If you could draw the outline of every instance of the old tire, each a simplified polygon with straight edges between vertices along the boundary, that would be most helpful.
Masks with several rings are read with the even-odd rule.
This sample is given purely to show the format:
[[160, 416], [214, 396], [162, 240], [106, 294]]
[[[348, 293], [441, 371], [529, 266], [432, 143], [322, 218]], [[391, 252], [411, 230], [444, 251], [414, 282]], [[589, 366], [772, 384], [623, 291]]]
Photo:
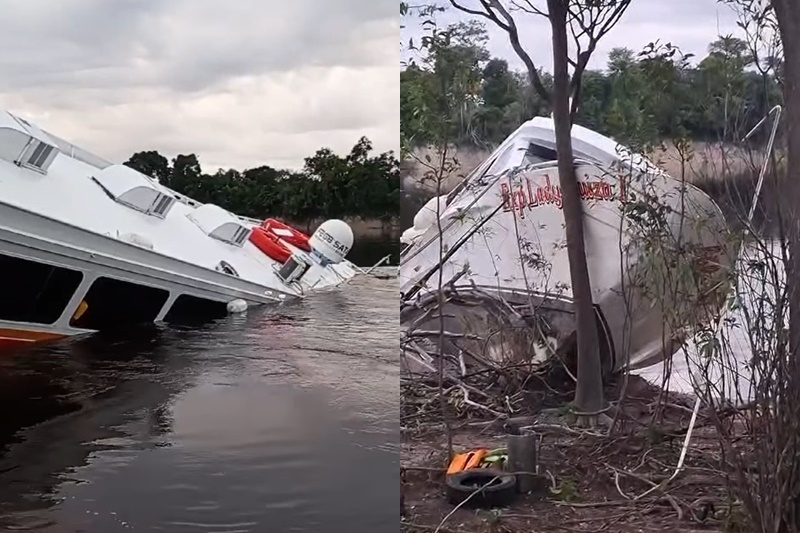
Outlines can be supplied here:
[[478, 508], [485, 508], [505, 506], [511, 503], [516, 496], [516, 478], [513, 474], [509, 474], [495, 469], [487, 469], [481, 468], [467, 470], [447, 476], [446, 481], [447, 501], [453, 505], [458, 505], [467, 500], [463, 505], [467, 507]]

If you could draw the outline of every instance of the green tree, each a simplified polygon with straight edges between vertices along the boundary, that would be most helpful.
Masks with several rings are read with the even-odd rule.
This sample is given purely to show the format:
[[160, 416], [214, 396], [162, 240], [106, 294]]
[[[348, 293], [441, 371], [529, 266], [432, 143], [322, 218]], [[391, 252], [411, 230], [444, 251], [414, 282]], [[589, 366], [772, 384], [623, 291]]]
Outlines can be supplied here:
[[509, 70], [508, 62], [502, 59], [494, 58], [489, 60], [482, 72], [483, 80], [481, 91], [482, 102], [483, 106], [504, 109], [513, 103], [517, 95], [517, 81]]
[[593, 70], [587, 70], [583, 77], [581, 102], [576, 117], [576, 122], [600, 133], [608, 133], [608, 128], [604, 119], [604, 114], [611, 92], [611, 86], [610, 81], [602, 72]]
[[201, 203], [213, 203], [238, 214], [256, 218], [275, 216], [297, 220], [351, 216], [391, 218], [399, 215], [400, 182], [399, 162], [391, 151], [374, 155], [372, 143], [366, 138], [361, 138], [348, 155], [340, 157], [328, 149], [321, 149], [314, 156], [307, 158], [305, 168], [299, 172], [277, 169], [264, 165], [240, 171], [235, 169], [221, 169], [213, 174], [204, 174], [196, 154], [181, 154], [174, 158], [171, 165], [164, 156], [155, 151], [138, 152], [132, 155], [125, 164], [147, 175], [158, 178], [162, 184]]
[[747, 45], [743, 40], [730, 36], [722, 36], [708, 46], [709, 54], [699, 63], [697, 71], [697, 94], [705, 104], [703, 120], [710, 125], [708, 135], [727, 141], [731, 131], [741, 132], [745, 125], [749, 104], [746, 92], [747, 78], [745, 68], [752, 64], [753, 58], [748, 53]]
[[211, 192], [207, 188], [203, 186], [201, 178], [202, 174], [202, 170], [198, 159], [195, 154], [180, 154], [173, 159], [172, 166], [172, 175], [169, 186], [178, 191], [186, 194], [195, 197], [200, 193], [207, 193]]
[[[639, 52], [624, 48], [611, 49], [605, 71], [589, 70], [582, 75], [580, 104], [575, 115], [575, 122], [612, 137], [635, 148], [646, 148], [666, 139], [682, 138], [729, 142], [760, 120], [773, 105], [783, 100], [777, 75], [764, 75], [759, 69], [780, 72], [781, 58], [766, 57], [757, 62], [753, 53], [744, 41], [734, 37], [724, 36], [709, 44], [708, 53], [696, 66], [689, 64], [692, 54], [685, 54], [671, 44], [652, 43]], [[461, 145], [493, 146], [502, 141], [523, 122], [533, 117], [551, 115], [552, 108], [531, 83], [528, 74], [511, 70], [505, 60], [491, 57], [479, 72], [474, 61], [466, 57], [485, 57], [479, 54], [472, 56], [459, 52], [448, 59], [449, 68], [456, 66], [463, 71], [457, 79], [479, 76], [479, 89], [475, 92], [475, 81], [459, 86], [467, 89], [456, 113], [446, 121], [449, 138]], [[460, 87], [443, 78], [432, 59], [423, 69], [418, 62], [408, 65], [401, 73], [401, 125], [405, 149], [428, 144], [443, 121], [433, 119], [447, 102], [439, 96], [442, 86]], [[536, 75], [546, 92], [552, 92], [553, 82], [550, 74], [539, 69]], [[441, 48], [448, 49], [452, 46], [448, 40]]]
[[609, 88], [609, 96], [602, 117], [606, 125], [606, 131], [625, 144], [631, 144], [632, 139], [641, 138], [647, 123], [646, 116], [648, 110], [644, 107], [645, 85], [645, 79], [634, 51], [626, 48], [614, 48], [609, 53], [607, 65]]
[[145, 151], [133, 154], [124, 164], [167, 185], [171, 177], [171, 171], [168, 159], [155, 151]]
[[[453, 24], [440, 32], [441, 39], [436, 42], [436, 46], [431, 46], [431, 36], [426, 36], [420, 43], [408, 42], [409, 49], [418, 53], [419, 58], [410, 62], [401, 74], [401, 143], [407, 148], [429, 144], [437, 137], [436, 132], [440, 126], [448, 129], [448, 136], [454, 141], [469, 141], [474, 135], [473, 121], [480, 102], [484, 63], [490, 58], [485, 46], [487, 35], [484, 25], [473, 21]], [[431, 117], [448, 117], [445, 123]]]

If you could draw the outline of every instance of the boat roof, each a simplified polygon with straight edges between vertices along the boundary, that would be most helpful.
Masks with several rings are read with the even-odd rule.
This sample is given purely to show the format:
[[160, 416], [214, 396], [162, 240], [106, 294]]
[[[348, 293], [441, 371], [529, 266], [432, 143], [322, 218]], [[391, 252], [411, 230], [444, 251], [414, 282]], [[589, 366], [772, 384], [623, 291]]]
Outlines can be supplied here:
[[[478, 169], [474, 175], [485, 175], [489, 169], [491, 174], [497, 174], [514, 167], [518, 166], [523, 154], [533, 146], [544, 149], [544, 154], [540, 155], [539, 161], [556, 160], [555, 124], [551, 117], [535, 117], [524, 123], [504, 140]], [[639, 172], [661, 173], [660, 169], [652, 162], [644, 156], [636, 153], [612, 139], [575, 123], [571, 130], [573, 154], [575, 158], [600, 164], [604, 166], [623, 165], [628, 166]], [[520, 156], [507, 157], [516, 151]]]

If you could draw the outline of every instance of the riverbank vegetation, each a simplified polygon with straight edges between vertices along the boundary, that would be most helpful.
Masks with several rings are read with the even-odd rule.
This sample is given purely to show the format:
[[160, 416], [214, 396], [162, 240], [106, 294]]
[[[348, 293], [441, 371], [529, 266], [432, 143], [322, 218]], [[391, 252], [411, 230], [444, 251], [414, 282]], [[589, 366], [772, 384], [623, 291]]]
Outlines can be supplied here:
[[170, 160], [156, 151], [144, 151], [133, 154], [125, 164], [159, 180], [165, 185], [202, 203], [213, 203], [237, 214], [254, 218], [278, 217], [296, 221], [320, 220], [330, 218], [356, 217], [372, 219], [391, 220], [398, 216], [400, 196], [399, 162], [392, 152], [374, 154], [371, 142], [366, 138], [361, 138], [348, 154], [341, 156], [324, 147], [306, 159], [304, 166], [300, 171], [277, 169], [266, 165], [244, 170], [222, 169], [212, 174], [204, 173], [197, 154], [181, 154]]
[[[541, 304], [470, 283], [468, 267], [449, 278], [430, 276], [432, 291], [401, 301], [403, 381], [401, 391], [401, 531], [513, 533], [527, 531], [717, 531], [789, 533], [800, 531], [800, 369], [796, 352], [800, 339], [800, 321], [789, 322], [789, 309], [800, 310], [800, 292], [796, 291], [798, 185], [786, 180], [789, 159], [800, 153], [800, 136], [791, 126], [779, 128], [755, 219], [767, 224], [750, 224], [748, 214], [774, 116], [746, 142], [742, 140], [775, 104], [785, 104], [791, 121], [800, 108], [798, 49], [783, 53], [779, 37], [795, 39], [800, 16], [788, 0], [728, 0], [739, 14], [743, 37], [721, 36], [699, 60], [670, 44], [655, 43], [640, 52], [615, 50], [605, 71], [584, 73], [582, 99], [574, 121], [606, 134], [641, 152], [670, 154], [678, 162], [671, 174], [703, 187], [723, 206], [733, 227], [726, 247], [738, 256], [712, 288], [703, 273], [721, 268], [668, 230], [669, 205], [647, 188], [636, 200], [624, 200], [620, 212], [630, 231], [631, 250], [635, 250], [644, 269], [618, 282], [647, 308], [658, 308], [670, 337], [661, 339], [666, 359], [644, 380], [627, 368], [603, 376], [605, 407], [589, 414], [575, 409], [577, 354], [573, 323], [556, 324]], [[427, 38], [421, 43], [405, 43], [422, 58], [404, 68], [401, 93], [403, 157], [419, 166], [419, 181], [432, 184], [424, 192], [439, 195], [450, 178], [465, 174], [457, 153], [464, 148], [489, 149], [529, 117], [551, 111], [528, 81], [485, 53], [486, 32], [476, 20], [439, 28], [435, 20], [442, 7], [406, 9], [404, 14], [421, 17]], [[446, 470], [455, 452], [508, 447], [509, 436], [525, 432], [541, 436], [536, 473], [540, 486], [501, 508], [473, 510], [468, 502], [447, 503]], [[525, 2], [507, 18], [498, 7], [510, 3], [480, 0], [469, 5], [495, 14], [495, 23], [513, 26], [509, 18], [530, 16], [545, 3]], [[497, 250], [498, 257], [542, 269], [542, 261], [529, 261], [537, 242], [518, 250]], [[643, 320], [634, 308], [625, 307], [625, 321]], [[597, 417], [593, 428], [575, 423], [586, 416]], [[546, 73], [539, 72], [549, 91], [553, 87]], [[595, 2], [568, 1], [591, 9]], [[687, 310], [697, 316], [690, 324], [683, 315]], [[700, 153], [700, 143], [714, 150]], [[447, 253], [440, 242], [439, 260]]]
[[[589, 69], [584, 72], [581, 84], [581, 99], [574, 122], [628, 145], [661, 139], [685, 138], [709, 142], [739, 142], [731, 134], [752, 128], [782, 97], [777, 77], [762, 73], [758, 67], [766, 61], [777, 62], [777, 58], [757, 56], [745, 39], [727, 34], [709, 43], [707, 53], [701, 58], [685, 53], [672, 44], [655, 42], [642, 50], [613, 48], [603, 69]], [[448, 26], [451, 45], [432, 69], [422, 68], [418, 61], [412, 61], [401, 71], [401, 134], [409, 149], [423, 147], [434, 140], [430, 121], [419, 109], [435, 109], [443, 75], [465, 87], [466, 97], [449, 122], [451, 142], [459, 146], [490, 147], [502, 141], [523, 122], [535, 116], [550, 116], [552, 109], [533, 88], [526, 73], [513, 70], [506, 59], [491, 57], [486, 47], [488, 38], [485, 24], [472, 20]], [[546, 89], [552, 90], [552, 74], [539, 69], [539, 76]]]
[[[587, 69], [582, 76], [580, 102], [574, 122], [611, 137], [637, 151], [645, 153], [672, 175], [684, 177], [709, 193], [730, 217], [752, 196], [769, 129], [763, 127], [744, 144], [741, 139], [774, 105], [782, 103], [780, 84], [782, 69], [778, 48], [772, 43], [765, 44], [749, 33], [741, 37], [726, 34], [710, 43], [704, 57], [686, 53], [671, 43], [654, 42], [642, 50], [613, 48], [603, 69]], [[514, 70], [505, 59], [489, 56], [486, 27], [479, 19], [452, 24], [447, 29], [451, 43], [427, 69], [414, 54], [401, 73], [401, 138], [404, 144], [402, 170], [405, 180], [401, 221], [407, 226], [414, 214], [433, 194], [430, 186], [424, 186], [419, 161], [435, 155], [435, 132], [430, 128], [434, 121], [419, 110], [436, 113], [440, 90], [451, 84], [463, 88], [464, 98], [447, 123], [451, 154], [458, 154], [461, 169], [441, 185], [445, 193], [465, 174], [470, 171], [523, 122], [535, 116], [551, 116], [552, 108], [533, 88], [526, 73]], [[780, 167], [784, 134], [784, 128], [780, 128], [775, 149]], [[539, 78], [547, 90], [552, 90], [552, 75], [539, 69]], [[773, 183], [766, 183], [766, 196], [776, 194]], [[765, 222], [760, 215], [756, 223]]]

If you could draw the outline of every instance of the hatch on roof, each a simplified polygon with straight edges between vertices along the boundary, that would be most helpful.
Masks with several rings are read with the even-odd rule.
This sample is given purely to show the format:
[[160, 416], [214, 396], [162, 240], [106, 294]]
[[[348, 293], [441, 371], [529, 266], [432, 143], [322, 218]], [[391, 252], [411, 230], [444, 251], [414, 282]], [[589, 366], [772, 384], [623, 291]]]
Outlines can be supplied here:
[[127, 166], [119, 164], [113, 164], [97, 172], [92, 178], [106, 193], [109, 197], [121, 204], [146, 214], [160, 218], [164, 218], [175, 203], [175, 198], [161, 190], [154, 181], [137, 171]]
[[25, 120], [5, 111], [5, 114], [0, 113], [0, 158], [15, 164], [41, 173], [46, 174], [52, 162], [59, 153], [59, 149], [53, 139], [39, 128]]
[[194, 209], [195, 210], [185, 216], [194, 223], [205, 233], [210, 237], [214, 238], [235, 246], [242, 246], [249, 236], [250, 230], [239, 218], [222, 208], [214, 204], [204, 204]]

